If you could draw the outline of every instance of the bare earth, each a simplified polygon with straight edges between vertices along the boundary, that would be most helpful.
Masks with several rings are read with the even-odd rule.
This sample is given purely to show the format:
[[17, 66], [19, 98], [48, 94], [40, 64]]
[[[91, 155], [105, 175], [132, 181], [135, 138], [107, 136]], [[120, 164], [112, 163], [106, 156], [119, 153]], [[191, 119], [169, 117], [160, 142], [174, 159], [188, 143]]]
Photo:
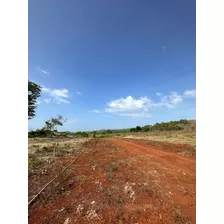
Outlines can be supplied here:
[[[48, 223], [54, 224], [57, 223], [67, 224], [74, 223], [138, 223], [164, 223], [171, 224], [178, 223], [182, 224], [187, 223], [196, 223], [196, 163], [195, 154], [186, 153], [188, 154], [181, 153], [186, 149], [187, 153], [191, 151], [190, 146], [159, 142], [149, 142], [141, 140], [120, 139], [116, 138], [112, 139], [93, 139], [83, 144], [84, 153], [73, 165], [49, 186], [29, 208], [29, 224]], [[75, 158], [77, 154], [71, 154], [60, 158], [51, 163], [45, 165], [44, 170], [33, 172], [29, 174], [29, 200], [34, 195], [50, 180]]]

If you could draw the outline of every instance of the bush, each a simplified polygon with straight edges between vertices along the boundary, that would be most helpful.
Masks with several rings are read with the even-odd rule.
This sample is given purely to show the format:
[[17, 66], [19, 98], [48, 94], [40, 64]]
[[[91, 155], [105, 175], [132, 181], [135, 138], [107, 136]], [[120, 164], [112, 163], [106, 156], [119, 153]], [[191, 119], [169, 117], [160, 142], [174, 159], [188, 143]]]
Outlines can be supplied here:
[[53, 134], [53, 132], [49, 130], [41, 129], [36, 129], [38, 130], [28, 132], [28, 136], [29, 138], [36, 137], [47, 137]]
[[151, 130], [151, 126], [149, 125], [145, 125], [147, 126], [142, 127], [142, 131], [147, 132]]
[[181, 120], [179, 121], [174, 121], [166, 122], [156, 123], [153, 125], [152, 126], [148, 125], [144, 126], [142, 129], [142, 131], [169, 131], [176, 130], [174, 131], [181, 130], [184, 128], [178, 125], [179, 124], [186, 124], [189, 122], [186, 120]]
[[82, 132], [82, 137], [89, 137], [89, 136], [86, 132]]
[[89, 137], [88, 133], [84, 132], [76, 132], [75, 135], [78, 136], [85, 137]]
[[136, 132], [141, 131], [143, 129], [139, 126], [136, 126]]
[[136, 128], [132, 128], [131, 127], [130, 132], [136, 132]]

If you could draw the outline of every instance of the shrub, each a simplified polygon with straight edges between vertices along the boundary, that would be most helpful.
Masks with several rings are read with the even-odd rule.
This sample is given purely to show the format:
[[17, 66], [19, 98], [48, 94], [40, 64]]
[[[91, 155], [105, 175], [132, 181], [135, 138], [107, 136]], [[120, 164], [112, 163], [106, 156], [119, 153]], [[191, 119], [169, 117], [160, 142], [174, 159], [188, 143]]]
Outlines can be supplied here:
[[108, 134], [112, 134], [112, 132], [109, 128], [108, 130], [106, 130], [107, 135]]
[[82, 132], [82, 137], [89, 137], [89, 136], [86, 132]]
[[150, 125], [145, 125], [147, 126], [142, 127], [142, 131], [146, 132], [150, 131], [151, 127]]
[[53, 134], [52, 131], [43, 129], [36, 129], [38, 130], [28, 132], [28, 136], [29, 138], [36, 137], [47, 137]]
[[88, 133], [84, 132], [76, 132], [75, 135], [78, 136], [85, 137], [89, 137]]
[[137, 132], [142, 130], [143, 129], [139, 126], [136, 126], [136, 130]]
[[130, 131], [131, 132], [136, 132], [136, 129], [135, 128], [131, 128]]
[[182, 124], [187, 124], [188, 122], [187, 120], [183, 120], [183, 119], [179, 121], [174, 121], [166, 122], [156, 123], [153, 125], [147, 125], [143, 127], [142, 126], [142, 131], [146, 131], [144, 132], [151, 131], [170, 131], [175, 130], [173, 131], [183, 130], [184, 128], [179, 125]]

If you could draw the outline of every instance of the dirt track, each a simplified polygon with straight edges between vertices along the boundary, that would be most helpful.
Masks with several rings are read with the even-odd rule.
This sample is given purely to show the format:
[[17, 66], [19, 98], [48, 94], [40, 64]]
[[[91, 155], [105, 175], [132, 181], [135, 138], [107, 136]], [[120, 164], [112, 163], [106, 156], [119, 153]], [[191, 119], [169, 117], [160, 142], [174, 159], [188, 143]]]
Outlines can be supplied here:
[[[143, 141], [115, 139], [104, 140], [99, 139], [96, 148], [92, 151], [82, 156], [73, 167], [64, 174], [62, 178], [45, 192], [29, 210], [30, 215], [29, 219], [29, 223], [123, 223], [195, 223], [195, 198], [196, 194], [195, 189], [196, 181], [195, 160], [195, 156], [183, 156], [172, 150], [172, 144], [167, 144], [164, 150], [163, 144], [153, 147], [146, 145]], [[73, 159], [67, 156], [56, 163], [64, 166]], [[37, 176], [29, 178], [29, 184], [38, 180]], [[53, 172], [53, 167], [47, 167], [49, 174], [48, 180]], [[91, 140], [86, 146], [88, 149], [96, 140]]]

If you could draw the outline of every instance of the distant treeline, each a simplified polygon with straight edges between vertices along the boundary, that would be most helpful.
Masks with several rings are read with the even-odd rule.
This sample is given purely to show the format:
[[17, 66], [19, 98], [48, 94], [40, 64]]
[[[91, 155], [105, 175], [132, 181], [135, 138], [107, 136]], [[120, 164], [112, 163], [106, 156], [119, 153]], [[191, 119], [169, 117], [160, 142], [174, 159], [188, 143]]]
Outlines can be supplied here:
[[29, 138], [33, 138], [37, 137], [39, 138], [52, 137], [86, 137], [84, 138], [89, 137], [89, 134], [85, 132], [74, 132], [76, 133], [66, 131], [62, 132], [58, 132], [57, 130], [52, 130], [54, 131], [43, 129], [38, 129], [34, 131], [30, 131], [28, 132], [28, 136]]
[[147, 125], [142, 127], [142, 131], [146, 132], [151, 131], [161, 131], [182, 130], [184, 129], [182, 125], [181, 127], [180, 124], [186, 125], [187, 123], [188, 125], [188, 121], [183, 119], [182, 119], [178, 121], [163, 122], [154, 124], [155, 125]]
[[[95, 131], [96, 134], [101, 134], [103, 135], [115, 133], [120, 133], [137, 132], [144, 132], [161, 131], [175, 131], [182, 130], [184, 129], [184, 125], [186, 125], [189, 123], [186, 119], [182, 119], [178, 121], [174, 121], [157, 123], [153, 125], [147, 125], [140, 127], [142, 126], [137, 126], [133, 128], [125, 129], [111, 130], [109, 129], [105, 130], [101, 130]], [[90, 132], [88, 132], [91, 134], [94, 132]]]
[[59, 132], [56, 130], [51, 131], [51, 130], [42, 129], [38, 129], [34, 131], [30, 131], [28, 134], [28, 137], [79, 137], [86, 137], [84, 138], [93, 137], [101, 137], [110, 136], [110, 134], [128, 133], [131, 132], [143, 132], [164, 131], [174, 131], [183, 130], [185, 125], [189, 123], [186, 119], [182, 119], [178, 121], [174, 121], [166, 122], [156, 123], [153, 125], [137, 126], [133, 128], [125, 129], [109, 130], [111, 129], [102, 130], [87, 132]]

